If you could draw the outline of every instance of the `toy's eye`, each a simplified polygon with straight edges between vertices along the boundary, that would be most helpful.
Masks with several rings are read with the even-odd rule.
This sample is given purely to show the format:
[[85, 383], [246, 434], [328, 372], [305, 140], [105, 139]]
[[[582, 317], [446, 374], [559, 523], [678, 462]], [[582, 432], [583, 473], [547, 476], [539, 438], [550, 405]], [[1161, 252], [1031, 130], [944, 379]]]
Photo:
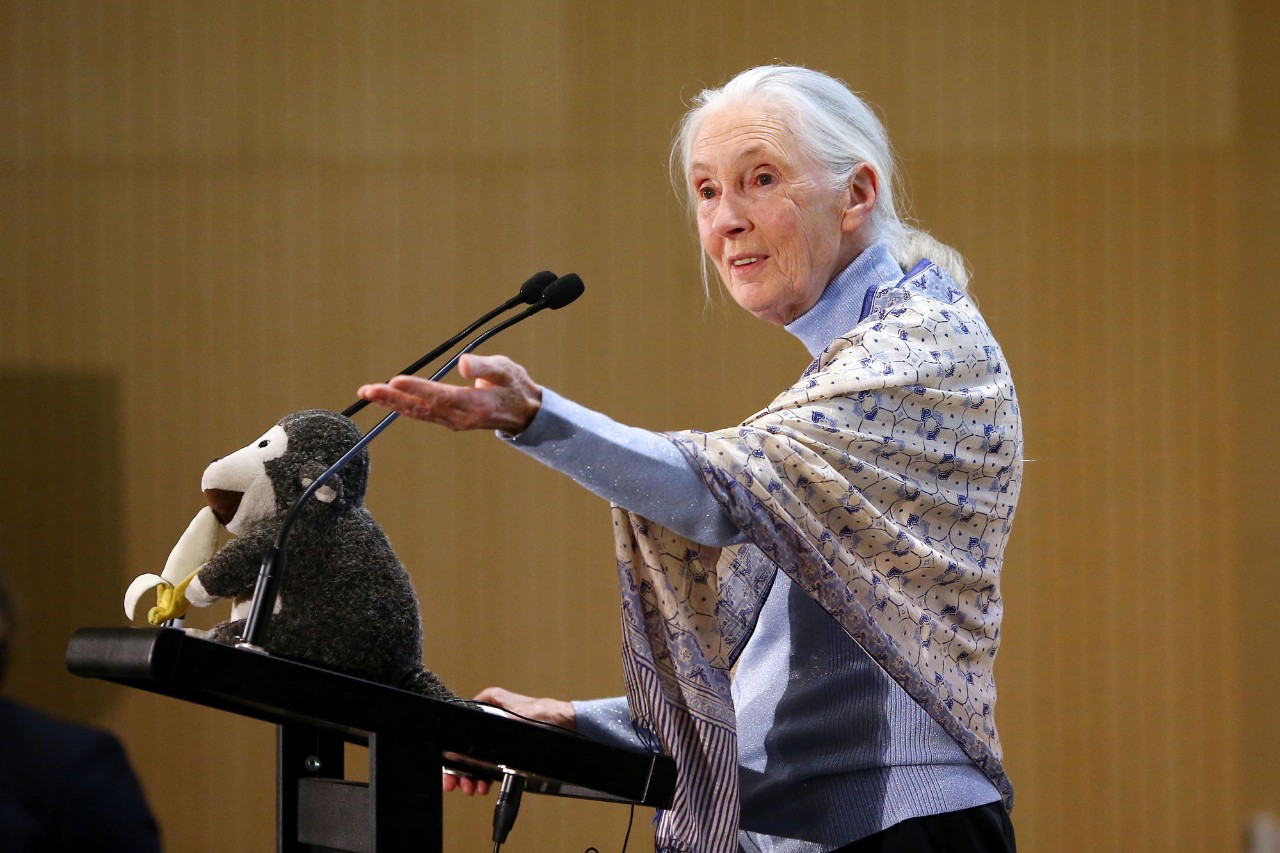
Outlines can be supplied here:
[[255, 443], [246, 446], [246, 448], [252, 447], [256, 450], [255, 457], [264, 463], [281, 457], [285, 455], [289, 446], [289, 440], [287, 432], [281, 426], [277, 425], [267, 432], [260, 435]]

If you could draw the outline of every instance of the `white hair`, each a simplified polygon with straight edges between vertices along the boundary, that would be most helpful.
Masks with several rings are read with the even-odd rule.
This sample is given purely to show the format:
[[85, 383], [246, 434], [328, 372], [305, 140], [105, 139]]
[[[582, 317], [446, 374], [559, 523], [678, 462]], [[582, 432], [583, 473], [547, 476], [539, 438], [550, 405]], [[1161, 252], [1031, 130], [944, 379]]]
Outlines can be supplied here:
[[962, 254], [904, 220], [895, 202], [895, 190], [900, 189], [895, 160], [886, 130], [870, 106], [841, 81], [826, 74], [799, 66], [769, 65], [745, 70], [720, 88], [703, 90], [693, 100], [692, 108], [682, 118], [672, 148], [670, 162], [673, 182], [687, 193], [690, 205], [696, 205], [696, 193], [687, 179], [694, 145], [702, 125], [711, 112], [750, 102], [782, 112], [798, 143], [827, 173], [834, 188], [845, 189], [857, 165], [865, 163], [879, 176], [878, 198], [870, 220], [873, 237], [886, 241], [890, 251], [905, 273], [926, 257], [946, 270], [962, 290], [969, 282], [969, 272]]

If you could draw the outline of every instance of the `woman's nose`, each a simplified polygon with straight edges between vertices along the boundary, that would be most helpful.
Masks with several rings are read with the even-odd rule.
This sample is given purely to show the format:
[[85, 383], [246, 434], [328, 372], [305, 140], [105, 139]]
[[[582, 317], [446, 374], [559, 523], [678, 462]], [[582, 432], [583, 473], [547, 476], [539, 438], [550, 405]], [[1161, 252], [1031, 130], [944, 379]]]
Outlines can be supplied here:
[[716, 206], [716, 210], [712, 225], [716, 234], [722, 237], [735, 236], [749, 229], [751, 224], [745, 208], [744, 200], [736, 193], [728, 191], [721, 195]]

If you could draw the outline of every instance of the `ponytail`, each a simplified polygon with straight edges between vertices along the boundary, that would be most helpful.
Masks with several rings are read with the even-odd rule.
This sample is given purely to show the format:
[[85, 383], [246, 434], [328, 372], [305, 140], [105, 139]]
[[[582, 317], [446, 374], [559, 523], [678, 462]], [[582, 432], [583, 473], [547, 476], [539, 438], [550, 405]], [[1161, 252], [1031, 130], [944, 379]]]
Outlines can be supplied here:
[[946, 271], [960, 290], [966, 290], [970, 279], [970, 273], [964, 257], [954, 248], [940, 241], [927, 232], [898, 221], [895, 228], [885, 229], [894, 233], [880, 235], [886, 239], [890, 253], [904, 272], [909, 272], [922, 260], [931, 261]]

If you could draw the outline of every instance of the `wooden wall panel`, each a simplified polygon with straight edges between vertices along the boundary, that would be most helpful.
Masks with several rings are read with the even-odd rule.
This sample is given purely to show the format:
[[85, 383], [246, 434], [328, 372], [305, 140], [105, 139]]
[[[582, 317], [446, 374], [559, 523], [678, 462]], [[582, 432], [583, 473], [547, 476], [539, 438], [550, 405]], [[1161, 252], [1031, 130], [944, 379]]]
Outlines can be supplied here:
[[12, 415], [0, 421], [0, 446], [9, 450], [5, 484], [33, 484], [29, 487], [0, 489], [0, 574], [14, 602], [14, 631], [19, 639], [5, 678], [8, 689], [21, 694], [38, 694], [43, 707], [62, 716], [107, 710], [122, 697], [108, 685], [74, 677], [58, 664], [66, 650], [66, 637], [87, 619], [106, 625], [117, 620], [120, 609], [100, 593], [105, 585], [124, 581], [122, 520], [127, 509], [120, 489], [123, 467], [120, 453], [122, 420], [118, 381], [112, 376], [45, 370], [23, 373], [0, 368], [0, 398], [10, 403]]
[[[867, 94], [884, 114], [906, 167], [916, 215], [971, 258], [976, 293], [1014, 366], [1027, 424], [1028, 476], [1007, 566], [1008, 636], [999, 664], [1001, 725], [1019, 802], [1014, 818], [1024, 850], [1233, 850], [1249, 810], [1276, 809], [1275, 674], [1262, 619], [1233, 606], [1240, 590], [1266, 590], [1275, 524], [1244, 478], [1276, 471], [1274, 452], [1247, 456], [1271, 413], [1239, 364], [1274, 373], [1274, 298], [1257, 299], [1251, 255], [1278, 222], [1257, 176], [1274, 175], [1274, 122], [1264, 108], [1276, 12], [1259, 3], [922, 3], [625, 2], [101, 3], [0, 0], [0, 375], [97, 377], [111, 388], [109, 453], [120, 502], [98, 522], [110, 571], [85, 575], [65, 614], [81, 625], [112, 618], [128, 577], [157, 568], [201, 500], [197, 479], [208, 459], [243, 445], [288, 410], [347, 405], [358, 383], [387, 375], [499, 299], [535, 269], [578, 270], [589, 291], [570, 311], [542, 317], [491, 347], [525, 361], [537, 379], [625, 422], [657, 429], [731, 424], [764, 403], [808, 362], [797, 343], [700, 291], [695, 244], [666, 180], [665, 151], [684, 99], [749, 65], [780, 59], [827, 69]], [[607, 507], [485, 435], [450, 435], [403, 423], [378, 441], [369, 503], [413, 574], [424, 603], [426, 661], [463, 694], [494, 683], [552, 695], [600, 696], [621, 689]], [[209, 850], [233, 836], [248, 850], [271, 849], [270, 727], [107, 687], [111, 695], [81, 714], [123, 734], [175, 850]], [[527, 800], [510, 851], [611, 849], [621, 840], [626, 813], [604, 806]], [[449, 850], [473, 849], [487, 837], [491, 805], [456, 797], [448, 803]], [[30, 673], [53, 668], [64, 625], [29, 619]], [[19, 483], [56, 508], [74, 503], [37, 465]], [[29, 433], [45, 400], [35, 396], [11, 416]], [[13, 691], [57, 707], [58, 695], [22, 679]], [[23, 558], [10, 574], [38, 571]]]
[[1270, 427], [1280, 416], [1280, 371], [1275, 370], [1280, 294], [1258, 271], [1267, 264], [1280, 216], [1280, 93], [1275, 85], [1275, 45], [1280, 37], [1280, 20], [1271, 4], [1251, 1], [1241, 4], [1239, 22], [1241, 65], [1250, 71], [1242, 81], [1240, 101], [1248, 107], [1242, 110], [1240, 132], [1233, 145], [1237, 169], [1237, 214], [1232, 220], [1239, 229], [1237, 277], [1242, 287], [1227, 289], [1229, 334], [1239, 344], [1225, 370], [1227, 387], [1244, 413], [1239, 425], [1242, 433], [1223, 450], [1237, 459], [1222, 505], [1239, 518], [1240, 568], [1238, 588], [1249, 604], [1241, 606], [1240, 661], [1242, 689], [1237, 703], [1244, 758], [1239, 788], [1244, 809], [1276, 813], [1280, 782], [1280, 727], [1276, 727], [1277, 667], [1266, 652], [1274, 645], [1274, 620], [1261, 615], [1280, 594], [1280, 582], [1276, 554], [1280, 552], [1280, 529], [1273, 500], [1264, 496], [1266, 484], [1280, 469], [1280, 448], [1270, 438]]

